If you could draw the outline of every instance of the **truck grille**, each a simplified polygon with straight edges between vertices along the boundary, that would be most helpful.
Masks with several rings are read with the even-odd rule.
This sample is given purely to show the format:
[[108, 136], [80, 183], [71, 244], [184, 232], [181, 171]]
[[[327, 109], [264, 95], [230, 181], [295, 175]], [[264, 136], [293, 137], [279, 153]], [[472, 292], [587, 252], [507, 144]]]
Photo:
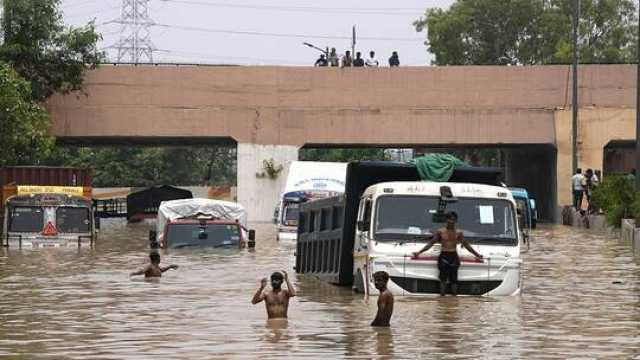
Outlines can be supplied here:
[[[391, 276], [390, 279], [398, 286], [411, 293], [436, 294], [440, 293], [440, 282], [436, 280], [432, 280]], [[458, 281], [458, 294], [463, 295], [482, 295], [498, 287], [503, 282], [499, 280], [487, 281]]]

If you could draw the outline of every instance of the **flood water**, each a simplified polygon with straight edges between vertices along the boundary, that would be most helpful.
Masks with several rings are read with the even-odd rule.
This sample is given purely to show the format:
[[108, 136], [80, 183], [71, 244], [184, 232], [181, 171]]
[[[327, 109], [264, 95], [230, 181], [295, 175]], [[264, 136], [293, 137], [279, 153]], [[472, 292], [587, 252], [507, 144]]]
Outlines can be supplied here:
[[[257, 248], [254, 252], [186, 249], [162, 253], [162, 265], [177, 264], [180, 269], [167, 271], [161, 279], [152, 283], [127, 275], [147, 263], [147, 224], [128, 225], [121, 221], [104, 221], [99, 240], [93, 249], [0, 250], [0, 358], [29, 359], [152, 359], [303, 358], [404, 359], [427, 358], [452, 359], [471, 358], [500, 359], [528, 358], [535, 359], [640, 359], [640, 266], [634, 261], [630, 245], [615, 239], [554, 225], [540, 227], [524, 260], [525, 265], [523, 294], [517, 297], [397, 298], [391, 329], [375, 329], [368, 326], [376, 311], [375, 298], [368, 300], [347, 290], [294, 274], [294, 243], [276, 243], [273, 225], [257, 225]], [[261, 278], [279, 269], [286, 269], [299, 292], [290, 305], [288, 322], [267, 323], [264, 304], [251, 305], [250, 300]]]

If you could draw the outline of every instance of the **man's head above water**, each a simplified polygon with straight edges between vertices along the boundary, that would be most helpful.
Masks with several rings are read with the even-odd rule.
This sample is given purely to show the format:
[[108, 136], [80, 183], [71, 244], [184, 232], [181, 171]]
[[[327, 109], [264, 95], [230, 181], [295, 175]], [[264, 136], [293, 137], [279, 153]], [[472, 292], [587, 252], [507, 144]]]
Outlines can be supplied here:
[[149, 255], [151, 263], [155, 265], [158, 265], [160, 262], [160, 254], [157, 252], [154, 251], [149, 253], [151, 254]]
[[284, 278], [283, 274], [279, 272], [273, 272], [271, 276], [271, 287], [276, 290], [280, 289], [282, 285]]

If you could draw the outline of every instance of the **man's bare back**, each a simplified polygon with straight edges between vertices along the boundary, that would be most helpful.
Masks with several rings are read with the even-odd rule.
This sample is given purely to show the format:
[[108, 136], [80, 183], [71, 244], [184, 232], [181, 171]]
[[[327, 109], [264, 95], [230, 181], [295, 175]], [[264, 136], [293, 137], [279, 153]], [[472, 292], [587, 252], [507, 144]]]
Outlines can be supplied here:
[[[286, 271], [282, 271], [282, 273], [276, 272], [271, 275], [271, 279], [272, 291], [264, 292], [268, 280], [264, 277], [261, 281], [261, 285], [254, 295], [252, 302], [254, 305], [264, 300], [267, 313], [268, 319], [287, 318], [289, 302], [290, 298], [296, 295], [295, 290], [290, 282]], [[287, 283], [287, 289], [282, 289], [281, 287], [283, 280]]]

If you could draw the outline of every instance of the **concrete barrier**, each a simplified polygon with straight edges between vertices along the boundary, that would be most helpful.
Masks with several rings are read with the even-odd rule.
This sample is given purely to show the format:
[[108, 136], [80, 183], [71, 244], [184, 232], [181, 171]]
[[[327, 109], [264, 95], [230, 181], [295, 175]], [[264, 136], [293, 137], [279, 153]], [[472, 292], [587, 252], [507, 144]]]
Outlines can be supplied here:
[[623, 219], [621, 226], [621, 236], [622, 240], [630, 242], [632, 246], [634, 253], [640, 253], [640, 227], [636, 227], [635, 220], [633, 219]]

